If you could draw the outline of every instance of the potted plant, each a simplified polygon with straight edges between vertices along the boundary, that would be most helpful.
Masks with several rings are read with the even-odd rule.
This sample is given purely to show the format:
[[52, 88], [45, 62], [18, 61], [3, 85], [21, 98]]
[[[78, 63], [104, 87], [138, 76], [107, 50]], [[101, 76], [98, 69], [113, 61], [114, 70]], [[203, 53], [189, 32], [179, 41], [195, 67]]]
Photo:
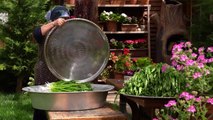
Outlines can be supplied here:
[[113, 52], [111, 52], [110, 56], [109, 61], [112, 62], [112, 68], [114, 72], [115, 78], [118, 79], [117, 76], [119, 73], [120, 77], [122, 75], [121, 79], [123, 79], [123, 74], [124, 76], [125, 71], [131, 70], [133, 63], [131, 59], [131, 54], [129, 53], [129, 49], [125, 48], [124, 47], [123, 53], [118, 55], [117, 55]]
[[[211, 97], [213, 96], [213, 73], [212, 75], [213, 69], [213, 47], [209, 47], [205, 49], [204, 47], [196, 48], [192, 47], [191, 42], [181, 42], [181, 43], [173, 46], [172, 53], [172, 65], [165, 64], [163, 63], [159, 63], [153, 64], [143, 68], [139, 71], [134, 74], [129, 81], [124, 84], [124, 88], [119, 91], [122, 94], [126, 95], [126, 94], [130, 95], [139, 96], [145, 96], [162, 100], [163, 99], [165, 103], [171, 99], [175, 100], [175, 97], [183, 92], [187, 92], [189, 93], [196, 92], [198, 96]], [[157, 106], [163, 107], [162, 102], [158, 101], [161, 105]], [[208, 110], [212, 110], [212, 105], [209, 106]], [[213, 112], [209, 111], [207, 113], [211, 114]], [[185, 103], [186, 106], [189, 103]], [[166, 118], [169, 119], [171, 118]], [[189, 119], [191, 118], [186, 118]]]
[[115, 40], [117, 39], [112, 38], [111, 40], [110, 38], [110, 42], [109, 45], [110, 43], [110, 48], [113, 49], [124, 49], [126, 47], [123, 41]]
[[128, 16], [124, 13], [122, 13], [120, 17], [119, 23], [120, 21], [121, 25], [121, 30], [124, 31], [137, 31], [138, 27], [138, 21], [137, 17], [133, 16], [132, 17]]
[[134, 49], [147, 48], [147, 41], [145, 39], [141, 38], [141, 39], [126, 40], [123, 41], [125, 47], [130, 49]]
[[174, 45], [172, 51], [172, 58], [171, 56], [172, 66], [173, 66], [180, 72], [184, 75], [186, 76], [187, 85], [185, 89], [188, 91], [198, 91], [199, 93], [199, 95], [204, 95], [210, 93], [210, 91], [213, 92], [213, 86], [212, 88], [213, 80], [213, 73], [212, 75], [213, 69], [213, 47], [209, 47], [206, 49], [203, 47], [197, 48], [192, 46], [191, 42], [181, 42], [181, 43]]
[[101, 11], [100, 17], [100, 21], [107, 23], [106, 24], [107, 30], [110, 31], [117, 31], [117, 22], [118, 22], [120, 18], [120, 14], [116, 13], [111, 12], [113, 11], [107, 12], [108, 11], [103, 11], [102, 13]]
[[175, 120], [173, 119], [184, 120], [190, 119], [195, 120], [205, 120], [210, 119], [211, 116], [207, 116], [208, 109], [207, 108], [207, 104], [212, 105], [213, 105], [213, 98], [209, 98], [204, 96], [197, 96], [197, 94], [195, 91], [193, 94], [186, 92], [182, 92], [181, 94], [177, 96], [176, 100], [171, 100], [166, 103], [162, 109], [158, 110], [156, 110], [156, 118], [152, 119], [155, 120], [163, 120], [170, 119]]
[[[201, 95], [207, 95], [212, 94], [213, 89], [212, 85], [213, 81], [213, 74], [211, 74], [213, 71], [213, 57], [212, 59], [213, 48], [209, 47], [206, 51], [207, 53], [204, 52], [205, 49], [202, 47], [198, 49], [196, 48], [195, 47], [193, 51], [190, 41], [185, 43], [181, 43], [177, 45], [174, 46], [172, 52], [173, 55], [171, 59], [172, 61], [172, 65], [173, 66], [162, 63], [157, 63], [153, 65], [144, 68], [136, 74], [135, 79], [133, 75], [133, 81], [137, 80], [142, 82], [141, 83], [141, 84], [146, 83], [153, 82], [153, 86], [151, 83], [147, 85], [151, 85], [152, 89], [155, 88], [155, 90], [147, 89], [145, 89], [149, 87], [147, 86], [142, 88], [144, 89], [141, 94], [145, 95], [163, 97], [173, 97], [178, 94], [179, 94], [184, 91], [189, 91], [187, 92], [196, 91]], [[194, 50], [198, 50], [198, 54], [195, 53]], [[175, 86], [170, 86], [167, 84], [171, 84]], [[162, 86], [166, 86], [164, 87], [162, 89]], [[172, 89], [173, 89], [175, 90], [173, 92]], [[208, 58], [205, 56], [209, 56]], [[151, 91], [153, 91], [153, 95], [152, 93]], [[170, 95], [171, 90], [172, 92]], [[173, 83], [168, 83], [171, 82]]]

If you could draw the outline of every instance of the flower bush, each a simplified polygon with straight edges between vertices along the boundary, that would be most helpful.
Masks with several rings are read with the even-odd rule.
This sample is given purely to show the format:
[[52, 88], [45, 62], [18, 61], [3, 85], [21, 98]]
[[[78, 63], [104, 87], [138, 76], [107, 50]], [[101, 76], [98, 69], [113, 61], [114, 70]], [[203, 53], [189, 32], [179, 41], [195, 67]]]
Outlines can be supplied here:
[[171, 61], [172, 59], [172, 65], [185, 76], [186, 76], [186, 79], [185, 80], [187, 81], [186, 90], [190, 92], [190, 91], [194, 91], [194, 90], [199, 92], [199, 94], [203, 94], [212, 93], [213, 91], [213, 86], [212, 88], [213, 82], [213, 73], [212, 75], [213, 69], [213, 65], [212, 67], [213, 59], [213, 47], [209, 47], [206, 49], [203, 47], [197, 48], [191, 46], [193, 45], [189, 42], [181, 42], [181, 43], [174, 45], [173, 49], [172, 50], [172, 56]]
[[115, 13], [112, 11], [106, 12], [108, 11], [103, 10], [105, 11], [101, 12], [100, 16], [98, 17], [100, 17], [100, 21], [104, 22], [109, 21], [114, 21], [119, 22], [125, 24], [138, 24], [138, 22], [139, 22], [137, 17], [133, 16], [128, 16], [124, 13], [118, 14], [120, 13]]
[[131, 70], [131, 68], [133, 64], [132, 60], [131, 59], [131, 55], [129, 51], [129, 49], [125, 48], [124, 49], [123, 54], [119, 54], [117, 57], [114, 52], [111, 52], [109, 60], [113, 62], [113, 68], [115, 72], [119, 72], [123, 73], [124, 71]]
[[147, 57], [133, 58], [132, 60], [131, 55], [131, 54], [129, 50], [130, 49], [124, 48], [123, 53], [118, 55], [115, 54], [115, 52], [111, 52], [109, 59], [109, 60], [112, 64], [108, 68], [112, 69], [109, 71], [119, 72], [124, 74], [125, 75], [133, 75], [135, 71], [137, 71], [143, 67], [147, 66], [151, 64], [152, 64], [152, 60], [151, 59]]
[[212, 54], [213, 52], [212, 47], [207, 48], [204, 53], [204, 48], [194, 49], [199, 51], [196, 55], [191, 48], [191, 44], [188, 42], [185, 43], [181, 43], [174, 46], [172, 51], [173, 55], [171, 59], [173, 66], [161, 63], [157, 63], [153, 65], [148, 66], [135, 73], [133, 77], [126, 83], [123, 89], [121, 89], [121, 93], [135, 95], [155, 96], [160, 97], [175, 97], [175, 95], [179, 94], [184, 91], [188, 91], [189, 92], [193, 91], [197, 91], [199, 95], [207, 95], [212, 96], [213, 90], [213, 76], [212, 71], [213, 73], [212, 60]]
[[143, 48], [147, 48], [147, 41], [145, 39], [141, 38], [141, 39], [128, 40], [120, 41], [113, 39], [110, 40], [110, 46], [111, 48], [120, 49], [126, 48], [130, 49]]
[[120, 18], [120, 14], [112, 12], [113, 11], [107, 12], [108, 11], [103, 11], [102, 13], [101, 11], [100, 17], [100, 21], [105, 22], [110, 21], [114, 21], [119, 22]]
[[125, 24], [138, 24], [138, 20], [137, 17], [133, 16], [132, 17], [128, 16], [124, 13], [123, 12], [120, 16], [119, 22]]
[[155, 115], [156, 113], [157, 118], [152, 119], [155, 120], [187, 120], [191, 119], [196, 120], [206, 120], [208, 119], [206, 115], [208, 110], [207, 109], [206, 104], [208, 104], [213, 105], [213, 98], [209, 98], [204, 96], [197, 96], [196, 92], [193, 93], [195, 93], [194, 95], [187, 92], [182, 92], [176, 100], [170, 100], [168, 103], [163, 106], [167, 107], [156, 111]]

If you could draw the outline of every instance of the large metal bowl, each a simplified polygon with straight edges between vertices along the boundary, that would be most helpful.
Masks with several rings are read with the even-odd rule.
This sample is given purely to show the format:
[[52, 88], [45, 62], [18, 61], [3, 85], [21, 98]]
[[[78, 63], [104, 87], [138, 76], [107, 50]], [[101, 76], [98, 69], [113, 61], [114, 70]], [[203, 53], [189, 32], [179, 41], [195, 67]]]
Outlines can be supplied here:
[[110, 85], [94, 84], [92, 84], [93, 91], [83, 92], [50, 92], [50, 91], [47, 86], [43, 85], [37, 86], [26, 87], [21, 90], [28, 92], [29, 92], [30, 96], [32, 100], [32, 104], [33, 108], [44, 110], [84, 110], [98, 108], [104, 106], [108, 92], [109, 91], [113, 89], [114, 87]]
[[47, 37], [45, 41], [44, 50], [44, 56], [48, 67], [53, 74], [59, 79], [68, 81], [72, 80], [76, 80], [79, 82], [87, 82], [92, 81], [102, 72], [106, 65], [108, 61], [109, 55], [109, 45], [108, 40], [106, 36], [102, 30], [94, 23], [88, 20], [80, 18], [76, 18], [67, 21], [63, 26], [57, 27], [51, 30]]
[[[88, 82], [93, 80], [102, 72], [106, 65], [108, 61], [109, 55], [109, 47], [108, 40], [106, 36], [100, 28], [94, 23], [85, 19], [78, 18], [69, 20], [62, 26], [53, 28], [48, 35], [44, 45], [44, 54], [45, 60], [50, 71], [59, 79], [68, 81], [73, 80], [80, 82]], [[114, 87], [110, 85], [93, 84], [92, 86], [94, 90], [89, 92], [52, 92], [45, 86], [35, 86], [27, 87], [23, 88], [23, 91], [29, 92], [32, 100], [32, 104], [34, 108], [45, 110], [79, 110], [92, 109], [101, 107], [105, 104], [106, 98], [108, 91], [112, 90]]]

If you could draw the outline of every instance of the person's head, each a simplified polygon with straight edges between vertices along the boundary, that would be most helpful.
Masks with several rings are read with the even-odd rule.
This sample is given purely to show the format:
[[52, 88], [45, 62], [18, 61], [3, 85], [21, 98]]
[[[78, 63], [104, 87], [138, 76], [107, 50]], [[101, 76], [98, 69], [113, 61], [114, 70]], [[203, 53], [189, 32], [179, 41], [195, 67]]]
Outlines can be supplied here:
[[55, 6], [53, 9], [49, 10], [45, 16], [45, 17], [49, 22], [50, 20], [53, 21], [59, 18], [69, 18], [70, 16], [69, 10], [64, 6]]

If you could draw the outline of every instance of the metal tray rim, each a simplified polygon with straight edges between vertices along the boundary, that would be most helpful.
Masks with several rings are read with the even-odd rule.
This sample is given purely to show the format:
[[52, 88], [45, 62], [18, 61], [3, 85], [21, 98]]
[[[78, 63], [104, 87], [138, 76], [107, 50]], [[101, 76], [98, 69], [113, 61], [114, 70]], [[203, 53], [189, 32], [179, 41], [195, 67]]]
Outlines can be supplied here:
[[99, 86], [104, 86], [105, 88], [105, 86], [109, 88], [102, 90], [85, 91], [77, 92], [57, 92], [43, 91], [44, 92], [38, 91], [30, 91], [30, 89], [32, 89], [34, 87], [45, 87], [46, 89], [46, 86], [44, 85], [31, 86], [22, 88], [23, 91], [31, 93], [36, 93], [40, 94], [38, 93], [43, 94], [57, 94], [55, 93], [60, 94], [78, 94], [87, 93], [102, 92], [107, 92], [115, 88], [113, 87], [115, 86], [109, 85], [104, 85], [96, 84], [92, 84], [93, 88], [98, 85]]

